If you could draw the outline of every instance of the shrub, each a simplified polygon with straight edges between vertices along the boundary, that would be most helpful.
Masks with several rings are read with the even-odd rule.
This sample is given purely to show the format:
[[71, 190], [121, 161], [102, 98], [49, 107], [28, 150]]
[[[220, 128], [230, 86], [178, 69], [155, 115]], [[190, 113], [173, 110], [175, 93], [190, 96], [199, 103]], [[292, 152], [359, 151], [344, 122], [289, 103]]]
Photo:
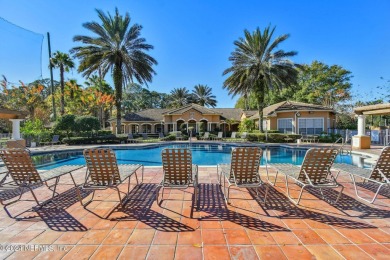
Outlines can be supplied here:
[[112, 134], [110, 135], [95, 137], [76, 137], [64, 138], [63, 137], [62, 142], [67, 144], [70, 145], [91, 144], [106, 143], [120, 143], [127, 140], [127, 137], [118, 137]]
[[75, 118], [77, 118], [73, 115], [63, 115], [65, 116], [60, 117], [56, 123], [54, 127], [54, 131], [57, 132], [65, 131], [67, 138], [70, 138], [70, 134], [71, 132], [76, 130]]
[[90, 116], [80, 116], [75, 119], [75, 123], [76, 129], [74, 129], [78, 132], [84, 132], [91, 133], [91, 137], [92, 135], [92, 133], [95, 129], [95, 131], [100, 130], [100, 125], [99, 121], [96, 117]]
[[[288, 141], [284, 140], [287, 138], [291, 138], [294, 142], [295, 141], [301, 137], [301, 135], [293, 134], [270, 133], [269, 133], [267, 134], [268, 138], [267, 142], [274, 143], [283, 143]], [[266, 142], [266, 137], [265, 133], [249, 133], [247, 137], [248, 141], [265, 142]]]
[[171, 134], [167, 136], [166, 136], [160, 140], [164, 141], [175, 141], [176, 139], [176, 135]]

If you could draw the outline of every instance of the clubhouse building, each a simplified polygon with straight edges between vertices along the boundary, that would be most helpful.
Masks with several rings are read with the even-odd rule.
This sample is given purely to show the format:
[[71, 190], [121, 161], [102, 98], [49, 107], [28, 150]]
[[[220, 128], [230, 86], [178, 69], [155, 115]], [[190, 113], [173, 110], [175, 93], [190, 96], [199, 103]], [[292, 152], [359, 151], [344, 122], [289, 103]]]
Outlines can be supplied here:
[[[193, 133], [219, 131], [227, 132], [238, 131], [238, 126], [241, 121], [246, 118], [253, 119], [258, 128], [259, 118], [258, 112], [253, 110], [245, 110], [237, 108], [208, 108], [195, 104], [190, 104], [180, 108], [170, 109], [149, 109], [137, 112], [126, 114], [122, 119], [122, 124], [121, 133], [147, 133], [154, 134], [162, 132], [166, 135], [170, 132], [179, 131], [185, 129], [191, 129]], [[266, 107], [263, 111], [263, 128], [269, 130], [277, 130], [282, 133], [319, 134], [322, 132], [327, 132], [327, 128], [335, 128], [335, 111], [331, 108], [323, 106], [290, 101], [285, 101]], [[115, 133], [116, 129], [116, 120], [111, 118], [110, 122], [112, 131]]]

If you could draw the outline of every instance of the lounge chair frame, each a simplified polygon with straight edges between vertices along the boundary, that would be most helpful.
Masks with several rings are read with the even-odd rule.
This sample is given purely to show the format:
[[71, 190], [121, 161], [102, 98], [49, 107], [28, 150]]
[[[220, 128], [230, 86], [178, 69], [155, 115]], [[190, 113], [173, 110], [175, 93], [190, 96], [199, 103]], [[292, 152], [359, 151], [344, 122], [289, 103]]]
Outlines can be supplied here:
[[[139, 184], [138, 175], [137, 177], [136, 171], [140, 169], [142, 170], [142, 176], [141, 183], [143, 182], [144, 166], [140, 164], [130, 164], [118, 165], [114, 151], [106, 148], [94, 148], [90, 149], [85, 149], [83, 152], [87, 167], [85, 181], [81, 188], [85, 190], [91, 190], [93, 191], [91, 199], [84, 204], [79, 190], [78, 193], [78, 197], [81, 205], [85, 207], [94, 200], [95, 192], [97, 190], [114, 189], [118, 195], [120, 204], [123, 209], [125, 201], [127, 201], [130, 190], [130, 180], [133, 174], [135, 175], [137, 184]], [[127, 192], [123, 201], [122, 199], [119, 185], [126, 181], [128, 178]]]
[[205, 132], [204, 135], [199, 139], [204, 140], [209, 140], [210, 138], [210, 133], [209, 132]]
[[[194, 188], [194, 203], [198, 209], [198, 167], [198, 166], [192, 163], [192, 154], [189, 149], [177, 148], [167, 148], [162, 151], [163, 179], [156, 189], [156, 200], [159, 205], [161, 204], [164, 198], [164, 188], [181, 189], [186, 189], [192, 185]], [[159, 203], [159, 192], [162, 188], [162, 197]]]
[[49, 145], [53, 146], [55, 144], [61, 143], [60, 139], [59, 141], [60, 136], [58, 135], [53, 135], [52, 140], [48, 142], [41, 142], [41, 144], [45, 145]]
[[[0, 202], [5, 208], [10, 205], [15, 203], [21, 199], [25, 189], [28, 189], [31, 193], [38, 207], [40, 208], [51, 200], [57, 195], [59, 195], [56, 191], [60, 178], [66, 174], [69, 174], [75, 187], [77, 187], [77, 185], [72, 174], [72, 172], [83, 167], [82, 165], [68, 165], [62, 166], [39, 173], [36, 168], [30, 156], [29, 152], [24, 149], [13, 148], [11, 149], [6, 149], [0, 150], [0, 156], [8, 170], [7, 175], [11, 176], [12, 180], [5, 183], [6, 175], [0, 183], [0, 189], [4, 190], [19, 189], [20, 191], [20, 196], [16, 199], [7, 203]], [[43, 203], [40, 203], [34, 191], [34, 186], [39, 185], [43, 183], [52, 191], [52, 198]], [[55, 183], [53, 185], [49, 186], [47, 182], [54, 179], [55, 179]]]
[[[304, 189], [308, 187], [319, 189], [323, 199], [331, 203], [337, 204], [338, 201], [344, 189], [344, 186], [337, 182], [337, 179], [330, 170], [338, 153], [338, 149], [329, 149], [313, 148], [308, 150], [305, 156], [301, 167], [290, 164], [269, 164], [277, 170], [274, 182], [272, 184], [267, 171], [267, 177], [270, 184], [275, 186], [279, 172], [285, 175], [286, 193], [290, 200], [297, 205], [300, 203]], [[341, 187], [339, 194], [334, 202], [329, 201], [324, 195], [322, 188], [337, 188]], [[295, 181], [301, 188], [298, 198], [296, 200], [290, 195], [289, 182], [289, 178]]]
[[231, 164], [217, 164], [217, 171], [219, 183], [222, 187], [222, 176], [224, 176], [223, 185], [224, 197], [227, 204], [229, 204], [230, 194], [230, 190], [231, 186], [234, 186], [242, 188], [256, 188], [256, 194], [263, 203], [266, 203], [266, 200], [268, 192], [268, 187], [267, 185], [264, 201], [259, 196], [259, 189], [264, 183], [261, 178], [259, 173], [260, 163], [262, 156], [263, 152], [260, 147], [240, 147], [232, 149], [231, 158]]
[[[354, 185], [355, 193], [358, 198], [371, 204], [376, 200], [382, 187], [388, 187], [390, 192], [390, 146], [388, 146], [383, 148], [379, 157], [375, 165], [372, 169], [365, 169], [350, 165], [344, 164], [334, 164], [334, 169], [348, 173]], [[378, 184], [379, 186], [372, 199], [367, 199], [360, 196], [355, 177], [363, 179], [363, 182], [373, 182]]]

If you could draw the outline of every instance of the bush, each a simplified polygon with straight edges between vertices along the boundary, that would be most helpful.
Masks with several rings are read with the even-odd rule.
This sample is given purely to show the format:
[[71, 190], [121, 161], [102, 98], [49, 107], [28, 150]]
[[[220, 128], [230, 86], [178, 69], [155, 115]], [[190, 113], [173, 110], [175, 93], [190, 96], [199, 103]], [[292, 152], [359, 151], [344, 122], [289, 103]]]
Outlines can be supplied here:
[[[272, 143], [283, 143], [287, 142], [286, 139], [286, 138], [290, 138], [294, 143], [297, 139], [301, 138], [301, 135], [293, 134], [270, 133], [269, 133], [268, 134], [268, 140], [267, 142]], [[266, 142], [266, 141], [266, 137], [264, 133], [249, 133], [247, 137], [248, 141], [257, 142]]]
[[62, 139], [62, 142], [67, 144], [70, 145], [91, 144], [106, 143], [119, 143], [123, 142], [127, 140], [127, 136], [125, 137], [118, 137], [113, 134], [108, 135], [93, 137], [73, 137], [67, 138], [67, 137]]
[[167, 136], [166, 136], [160, 140], [164, 141], [175, 141], [176, 139], [176, 135], [171, 134]]
[[75, 130], [78, 132], [84, 132], [91, 133], [91, 137], [92, 135], [92, 133], [95, 129], [95, 131], [100, 130], [100, 125], [99, 121], [96, 117], [90, 116], [82, 116], [75, 118]]
[[76, 130], [76, 125], [75, 120], [76, 116], [74, 115], [65, 115], [61, 117], [60, 117], [56, 123], [54, 127], [54, 131], [56, 132], [60, 132], [62, 131], [66, 132], [66, 136], [69, 138], [70, 138], [70, 134], [71, 132]]

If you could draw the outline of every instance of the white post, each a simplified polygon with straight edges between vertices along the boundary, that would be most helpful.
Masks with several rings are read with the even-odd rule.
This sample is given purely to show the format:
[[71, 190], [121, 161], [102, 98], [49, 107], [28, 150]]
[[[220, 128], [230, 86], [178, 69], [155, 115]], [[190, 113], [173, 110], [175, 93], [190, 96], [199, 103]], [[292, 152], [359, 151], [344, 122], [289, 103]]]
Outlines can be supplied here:
[[360, 136], [365, 136], [365, 115], [358, 115], [358, 131], [357, 135]]
[[20, 135], [20, 122], [24, 120], [25, 119], [9, 119], [12, 123], [12, 139], [15, 140], [21, 140]]

